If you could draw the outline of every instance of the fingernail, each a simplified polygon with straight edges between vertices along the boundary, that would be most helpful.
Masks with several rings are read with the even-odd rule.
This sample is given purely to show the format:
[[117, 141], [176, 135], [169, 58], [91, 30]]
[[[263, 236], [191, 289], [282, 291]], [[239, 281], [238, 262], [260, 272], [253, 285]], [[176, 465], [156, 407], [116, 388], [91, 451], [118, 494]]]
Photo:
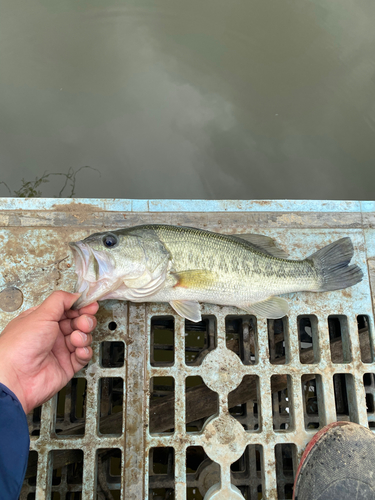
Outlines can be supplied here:
[[87, 334], [83, 333], [84, 332], [79, 332], [79, 333], [85, 343], [87, 340]]
[[84, 349], [87, 355], [88, 354], [89, 354], [90, 351], [89, 350], [87, 347], [84, 347]]
[[89, 326], [90, 329], [93, 329], [94, 325], [94, 321], [91, 317], [87, 316], [87, 319]]

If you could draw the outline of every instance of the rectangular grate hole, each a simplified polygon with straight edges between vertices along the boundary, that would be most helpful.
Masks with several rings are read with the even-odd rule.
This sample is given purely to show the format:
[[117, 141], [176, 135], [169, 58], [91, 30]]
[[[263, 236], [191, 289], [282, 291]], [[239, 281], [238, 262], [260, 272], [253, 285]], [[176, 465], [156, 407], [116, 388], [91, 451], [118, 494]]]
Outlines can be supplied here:
[[253, 316], [245, 316], [241, 317], [237, 316], [226, 316], [226, 347], [236, 353], [240, 358], [244, 365], [248, 365], [255, 364], [258, 360], [257, 356], [256, 337], [256, 318]]
[[334, 390], [336, 409], [336, 415], [337, 421], [350, 421], [358, 423], [358, 418], [355, 398], [354, 377], [350, 374], [334, 374], [333, 379]]
[[42, 406], [39, 406], [35, 408], [32, 412], [28, 413], [27, 418], [30, 436], [39, 436], [40, 434], [40, 428], [41, 418]]
[[190, 487], [192, 488], [187, 487], [186, 492], [186, 496], [188, 500], [204, 500], [204, 498], [197, 487]]
[[82, 493], [80, 492], [68, 492], [66, 495], [66, 500], [81, 500], [82, 496]]
[[216, 347], [216, 318], [212, 316], [204, 316], [201, 322], [195, 323], [185, 319], [185, 363], [188, 365], [200, 365], [202, 362], [205, 355]]
[[228, 403], [229, 403], [229, 413], [240, 422], [246, 431], [259, 431], [259, 413], [260, 409], [259, 400], [259, 377], [255, 375], [245, 375], [242, 380], [241, 384], [236, 389], [229, 393]]
[[87, 381], [83, 378], [73, 378], [64, 388], [59, 391], [57, 399], [56, 417], [55, 426], [55, 431], [57, 435], [62, 436], [72, 435], [81, 436], [85, 434], [85, 421], [86, 393]]
[[285, 364], [288, 353], [288, 323], [287, 316], [283, 318], [274, 320], [272, 319], [267, 320], [268, 333], [269, 345], [269, 359], [272, 364]]
[[261, 445], [248, 445], [245, 450], [244, 454], [235, 462], [231, 466], [232, 483], [238, 488], [239, 488], [245, 499], [254, 500], [263, 498], [262, 491], [263, 493], [263, 450]]
[[150, 381], [150, 397], [149, 420], [149, 429], [151, 434], [170, 433], [174, 431], [175, 420], [175, 402], [174, 381], [174, 377], [153, 377]]
[[36, 482], [38, 463], [38, 453], [33, 450], [29, 452], [28, 462], [24, 480], [23, 485], [21, 491], [20, 499], [29, 498], [35, 498]]
[[202, 446], [189, 446], [186, 451], [186, 473], [187, 499], [192, 500], [202, 500], [210, 487], [220, 481], [220, 465], [209, 459]]
[[153, 317], [151, 318], [150, 355], [150, 362], [152, 366], [171, 366], [174, 362], [174, 317]]
[[311, 315], [309, 316], [298, 316], [297, 320], [298, 326], [299, 339], [300, 347], [300, 362], [303, 364], [311, 364], [319, 362], [318, 339], [318, 324], [316, 316]]
[[158, 448], [151, 448], [149, 456], [149, 498], [152, 499], [156, 498], [172, 500], [175, 500], [174, 487], [175, 482], [174, 463], [174, 449], [171, 447]]
[[370, 413], [374, 413], [374, 399], [373, 394], [369, 393], [366, 393], [366, 404], [367, 412]]
[[275, 446], [276, 466], [276, 475], [278, 495], [278, 500], [293, 499], [293, 488], [296, 469], [297, 450], [295, 444], [278, 444]]
[[109, 377], [100, 379], [99, 391], [100, 413], [99, 432], [102, 434], [121, 435], [122, 431], [122, 424], [124, 392], [124, 383], [122, 378], [118, 377]]
[[208, 418], [217, 413], [219, 409], [218, 394], [207, 387], [200, 376], [192, 376], [186, 378], [185, 398], [186, 398], [186, 432], [200, 432], [207, 418]]
[[367, 413], [368, 423], [370, 428], [375, 428], [375, 407], [374, 403], [375, 393], [375, 375], [372, 373], [366, 373], [363, 377], [364, 389], [365, 387], [366, 401]]
[[[51, 451], [52, 467], [53, 471], [52, 476], [52, 499], [59, 498], [64, 500], [67, 498], [73, 498], [76, 500], [82, 499], [83, 458], [83, 454], [82, 450], [56, 450]], [[74, 494], [74, 496], [69, 497], [67, 493]]]
[[124, 361], [125, 347], [123, 342], [119, 341], [107, 342], [101, 342], [101, 354], [100, 359], [101, 367], [106, 368], [111, 368], [120, 367], [124, 366]]
[[293, 418], [292, 384], [290, 375], [273, 375], [271, 379], [272, 405], [273, 409], [273, 426], [276, 431], [284, 431], [293, 428], [294, 423]]
[[343, 363], [351, 361], [350, 344], [347, 320], [346, 316], [338, 315], [332, 315], [328, 317], [328, 324], [330, 340], [331, 359], [333, 363]]
[[363, 363], [373, 363], [373, 352], [371, 338], [370, 324], [369, 317], [365, 315], [358, 315], [357, 318], [358, 331], [360, 343], [361, 353], [361, 359]]
[[97, 472], [96, 476], [97, 480], [97, 495], [96, 500], [110, 499], [113, 500], [120, 500], [121, 496], [121, 475], [122, 471], [121, 458], [121, 450], [117, 448], [111, 449], [98, 449], [96, 457], [96, 464]]
[[320, 410], [323, 406], [322, 393], [323, 395], [321, 375], [309, 375], [302, 375], [302, 391], [304, 406], [304, 413], [305, 429], [316, 429], [322, 426], [320, 418]]

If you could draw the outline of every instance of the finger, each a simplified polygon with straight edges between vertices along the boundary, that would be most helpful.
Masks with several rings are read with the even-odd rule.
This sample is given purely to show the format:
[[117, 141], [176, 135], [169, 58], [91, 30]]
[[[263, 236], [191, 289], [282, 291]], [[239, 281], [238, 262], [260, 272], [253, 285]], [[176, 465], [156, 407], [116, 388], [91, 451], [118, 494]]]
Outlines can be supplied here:
[[70, 340], [72, 345], [77, 348], [90, 346], [92, 342], [92, 335], [81, 332], [77, 330], [78, 331], [74, 331], [70, 337]]
[[88, 314], [95, 315], [97, 312], [99, 308], [99, 306], [98, 302], [94, 302], [80, 309], [79, 310], [79, 314]]
[[80, 294], [76, 293], [72, 293], [61, 291], [55, 291], [40, 305], [37, 311], [38, 315], [43, 315], [46, 319], [54, 321], [60, 321], [66, 311], [70, 310], [72, 305], [76, 301]]
[[72, 334], [65, 337], [66, 346], [71, 353], [75, 351], [77, 347], [78, 348], [90, 346], [92, 342], [92, 335], [77, 330], [72, 333]]
[[90, 333], [96, 327], [97, 323], [95, 316], [86, 314], [73, 319], [65, 319], [59, 322], [60, 328], [64, 335], [69, 335], [75, 330], [80, 330], [86, 333]]
[[65, 310], [64, 316], [67, 318], [74, 318], [79, 316], [79, 311], [70, 309], [66, 311]]
[[72, 343], [71, 341], [71, 337], [72, 336], [68, 335], [64, 337], [65, 343], [66, 346], [70, 353], [71, 353], [75, 352], [76, 348]]
[[66, 311], [66, 317], [70, 318], [74, 318], [80, 316], [78, 315], [87, 314], [96, 314], [99, 308], [99, 306], [98, 302], [94, 302], [94, 303], [88, 305], [78, 310], [72, 310]]
[[93, 353], [92, 349], [89, 347], [81, 347], [83, 348], [78, 348], [74, 351], [76, 352], [71, 353], [71, 362], [75, 373], [82, 369], [87, 363], [91, 360]]

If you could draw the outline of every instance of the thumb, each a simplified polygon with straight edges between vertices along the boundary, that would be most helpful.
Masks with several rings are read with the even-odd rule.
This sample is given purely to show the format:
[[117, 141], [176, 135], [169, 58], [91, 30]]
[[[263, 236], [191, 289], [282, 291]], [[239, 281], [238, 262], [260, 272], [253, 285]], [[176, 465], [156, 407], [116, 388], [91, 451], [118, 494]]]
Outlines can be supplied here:
[[55, 291], [46, 299], [40, 305], [35, 312], [43, 315], [46, 319], [54, 321], [60, 321], [65, 311], [68, 311], [81, 294], [79, 293], [71, 293], [63, 291]]
[[38, 305], [36, 306], [30, 307], [30, 308], [22, 312], [18, 317], [18, 318], [22, 318], [27, 316], [34, 311], [40, 307], [40, 305]]

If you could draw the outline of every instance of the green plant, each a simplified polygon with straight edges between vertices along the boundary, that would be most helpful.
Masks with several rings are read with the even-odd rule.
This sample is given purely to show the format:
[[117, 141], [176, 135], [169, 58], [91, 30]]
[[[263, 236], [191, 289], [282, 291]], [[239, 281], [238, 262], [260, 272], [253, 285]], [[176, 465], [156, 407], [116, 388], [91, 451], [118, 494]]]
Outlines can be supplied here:
[[3, 181], [0, 182], [0, 186], [2, 183], [7, 189], [11, 196], [28, 198], [31, 197], [42, 197], [42, 191], [40, 188], [43, 184], [49, 182], [51, 176], [62, 176], [64, 180], [63, 184], [57, 196], [53, 197], [61, 198], [65, 190], [70, 188], [70, 193], [63, 196], [71, 198], [74, 197], [75, 193], [76, 177], [79, 172], [84, 169], [89, 169], [98, 172], [100, 177], [100, 172], [95, 168], [88, 166], [83, 166], [76, 170], [70, 167], [67, 173], [58, 173], [44, 172], [41, 177], [36, 177], [35, 180], [27, 181], [22, 177], [21, 186], [18, 190], [14, 190], [12, 196], [12, 192], [8, 185]]

